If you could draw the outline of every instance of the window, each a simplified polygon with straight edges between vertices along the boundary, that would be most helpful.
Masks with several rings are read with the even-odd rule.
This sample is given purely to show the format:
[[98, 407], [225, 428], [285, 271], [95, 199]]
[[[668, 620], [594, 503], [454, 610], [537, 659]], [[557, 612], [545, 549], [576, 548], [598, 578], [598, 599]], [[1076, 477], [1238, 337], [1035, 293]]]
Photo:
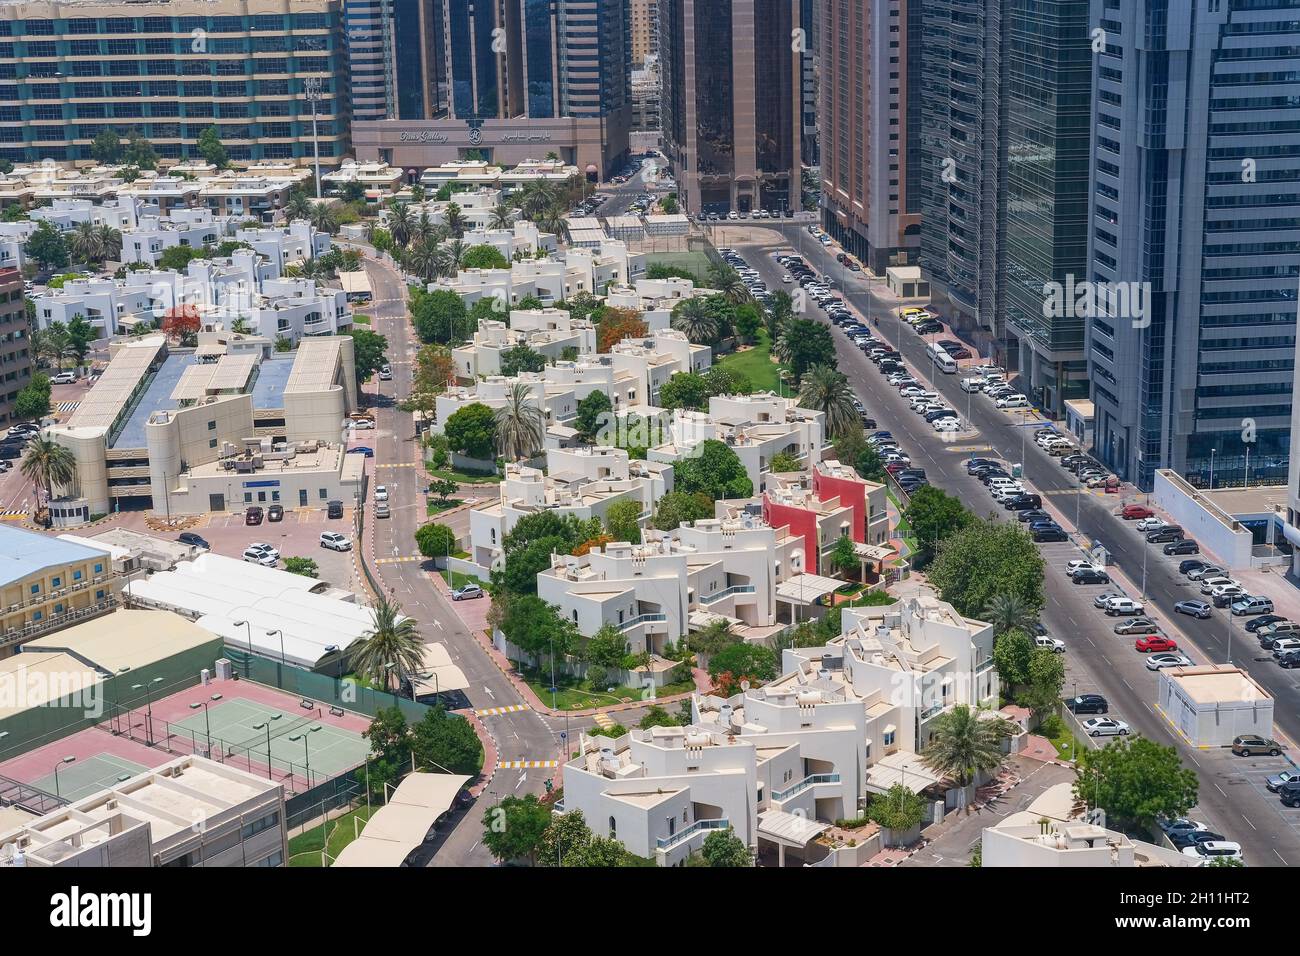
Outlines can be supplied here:
[[319, 488], [319, 498], [322, 500], [326, 500], [328, 496], [327, 489], [323, 488]]
[[103, 600], [106, 592], [102, 589], [97, 589], [95, 595], [96, 600]]
[[210, 431], [216, 429], [216, 424], [215, 420], [207, 422], [207, 429]]
[[32, 594], [38, 594], [40, 591], [40, 583], [31, 585], [31, 590], [30, 588]]
[[617, 830], [615, 817], [611, 815], [609, 818], [609, 839], [615, 839]]
[[895, 732], [889, 731], [884, 734], [884, 744], [888, 747], [894, 745], [895, 737]]
[[53, 588], [57, 588], [61, 586], [61, 577], [56, 576], [51, 579], [51, 585]]
[[98, 574], [102, 573], [103, 569], [103, 563], [96, 563], [94, 566], [94, 573]]
[[271, 828], [277, 825], [279, 821], [278, 812], [273, 812], [269, 814], [243, 826], [242, 831], [242, 836], [245, 840], [256, 834]]
[[73, 578], [74, 582], [79, 581], [83, 578], [83, 572], [80, 570], [75, 570], [73, 573]]
[[54, 611], [57, 614], [61, 614], [64, 610], [64, 606], [61, 602], [55, 604]]
[[43, 612], [39, 611], [35, 611], [32, 616], [32, 621], [35, 622], [42, 620], [43, 616]]
[[209, 448], [217, 448], [217, 438], [213, 438], [209, 440], [208, 445]]

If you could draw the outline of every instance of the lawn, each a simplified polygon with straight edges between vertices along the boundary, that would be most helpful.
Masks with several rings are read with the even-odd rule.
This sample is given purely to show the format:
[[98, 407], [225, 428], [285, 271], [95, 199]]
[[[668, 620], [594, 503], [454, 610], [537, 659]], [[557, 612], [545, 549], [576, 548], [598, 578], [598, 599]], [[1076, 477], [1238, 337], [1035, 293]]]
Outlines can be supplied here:
[[431, 498], [427, 500], [427, 516], [433, 516], [457, 507], [464, 503], [462, 499], [450, 498], [444, 503], [440, 503], [435, 499]]
[[476, 576], [465, 572], [460, 572], [443, 569], [438, 572], [448, 584], [452, 588], [454, 589], [468, 583], [476, 583], [486, 592], [488, 586], [487, 582]]
[[646, 265], [647, 271], [651, 266], [660, 265], [687, 270], [696, 276], [696, 284], [700, 286], [707, 286], [709, 279], [709, 267], [711, 263], [708, 257], [702, 252], [678, 252], [676, 253], [651, 253], [646, 256]]
[[[611, 692], [604, 688], [594, 689], [589, 681], [557, 673], [556, 678], [555, 710], [578, 710], [607, 706], [629, 700], [641, 700], [643, 691], [640, 687], [617, 687]], [[551, 706], [550, 678], [549, 673], [521, 667], [519, 671], [525, 681], [544, 704]], [[656, 697], [662, 698], [688, 692], [694, 689], [693, 681], [667, 685], [656, 690]]]
[[771, 361], [771, 348], [768, 333], [760, 328], [757, 344], [747, 350], [734, 352], [720, 358], [715, 364], [745, 376], [756, 392], [768, 391], [779, 392], [783, 389], [779, 376], [781, 369], [779, 365]]
[[1077, 754], [1087, 749], [1088, 745], [1073, 735], [1070, 723], [1056, 714], [1045, 719], [1035, 732], [1049, 740], [1056, 749], [1059, 757], [1064, 760], [1072, 760], [1076, 758]]
[[371, 318], [369, 315], [358, 313], [354, 313], [353, 318], [354, 324], [371, 325]]
[[364, 805], [357, 809], [289, 839], [288, 844], [289, 855], [288, 866], [293, 867], [318, 867], [322, 866], [321, 851], [328, 839], [327, 851], [331, 860], [336, 859], [343, 849], [354, 840], [372, 812]]
[[500, 475], [481, 472], [466, 472], [448, 468], [449, 469], [436, 470], [430, 469], [428, 473], [432, 477], [445, 479], [457, 482], [459, 484], [472, 484], [499, 483], [503, 480]]

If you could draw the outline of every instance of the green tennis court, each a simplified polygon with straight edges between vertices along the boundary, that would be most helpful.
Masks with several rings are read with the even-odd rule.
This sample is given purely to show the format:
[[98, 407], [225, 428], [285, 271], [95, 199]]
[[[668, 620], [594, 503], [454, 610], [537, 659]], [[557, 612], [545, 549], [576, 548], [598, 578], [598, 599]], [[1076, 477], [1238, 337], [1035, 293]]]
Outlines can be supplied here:
[[318, 707], [295, 714], [245, 699], [233, 699], [208, 708], [206, 715], [201, 709], [185, 719], [169, 723], [171, 734], [181, 734], [201, 746], [210, 732], [214, 749], [221, 747], [228, 758], [250, 757], [253, 762], [266, 764], [269, 731], [271, 765], [275, 768], [300, 773], [309, 765], [313, 774], [334, 776], [363, 762], [369, 751], [369, 743], [359, 734], [320, 722], [322, 710]]
[[61, 765], [56, 775], [52, 773], [33, 782], [33, 786], [50, 793], [54, 793], [68, 800], [73, 801], [115, 786], [124, 780], [147, 771], [149, 767], [109, 754], [99, 754]]

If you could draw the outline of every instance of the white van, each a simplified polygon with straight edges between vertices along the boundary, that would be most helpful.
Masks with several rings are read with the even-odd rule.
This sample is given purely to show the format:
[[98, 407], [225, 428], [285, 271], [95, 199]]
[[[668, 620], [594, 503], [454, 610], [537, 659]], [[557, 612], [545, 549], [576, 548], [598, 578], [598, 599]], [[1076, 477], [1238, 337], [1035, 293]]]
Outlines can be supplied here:
[[928, 350], [932, 363], [940, 369], [944, 374], [956, 374], [958, 367], [956, 361], [940, 346], [936, 343], [929, 346]]

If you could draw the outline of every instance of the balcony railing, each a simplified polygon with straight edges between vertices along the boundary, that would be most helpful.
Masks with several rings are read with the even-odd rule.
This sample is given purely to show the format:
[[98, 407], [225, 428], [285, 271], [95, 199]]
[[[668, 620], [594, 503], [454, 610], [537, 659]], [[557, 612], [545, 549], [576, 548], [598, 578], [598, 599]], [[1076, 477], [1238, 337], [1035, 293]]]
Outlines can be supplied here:
[[105, 573], [90, 578], [47, 590], [43, 589], [35, 594], [26, 594], [19, 601], [9, 605], [0, 605], [0, 617], [33, 606], [38, 607], [102, 584], [109, 581], [113, 575]]
[[656, 845], [657, 849], [665, 850], [673, 847], [689, 839], [699, 833], [713, 830], [726, 829], [730, 826], [728, 818], [699, 820], [682, 830], [670, 836], [657, 839]]
[[773, 792], [773, 800], [783, 801], [797, 795], [807, 789], [818, 784], [828, 783], [835, 784], [840, 783], [840, 774], [837, 772], [811, 774], [784, 790]]
[[919, 720], [924, 721], [942, 712], [947, 705], [942, 701], [933, 705], [922, 712]]
[[658, 622], [662, 622], [666, 621], [666, 614], [660, 613], [652, 613], [639, 615], [624, 622], [618, 625], [618, 630], [625, 631], [643, 623]]
[[698, 598], [698, 603], [705, 605], [711, 604], [728, 596], [736, 594], [747, 593], [756, 593], [756, 586], [752, 585], [735, 585], [710, 595]]
[[50, 614], [39, 621], [31, 622], [19, 628], [7, 628], [0, 636], [0, 645], [13, 644], [106, 612], [116, 607], [118, 603], [116, 596], [112, 596], [84, 607]]

